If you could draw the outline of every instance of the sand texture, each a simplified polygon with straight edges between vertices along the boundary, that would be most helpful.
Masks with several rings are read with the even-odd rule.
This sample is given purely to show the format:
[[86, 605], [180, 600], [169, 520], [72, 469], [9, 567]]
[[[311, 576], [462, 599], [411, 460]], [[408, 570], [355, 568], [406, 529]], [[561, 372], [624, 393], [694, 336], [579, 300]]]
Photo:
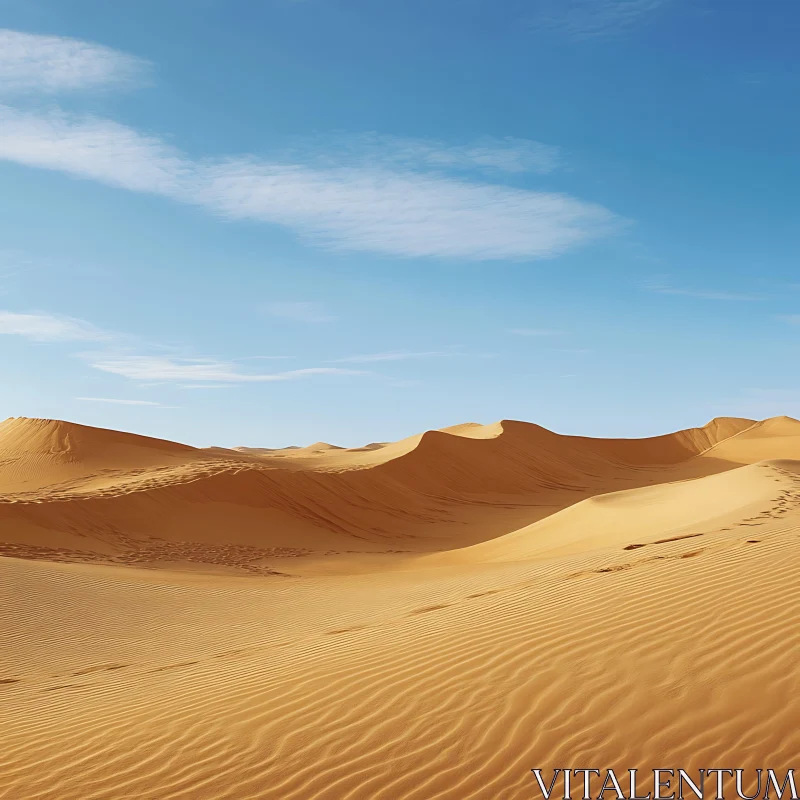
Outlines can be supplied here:
[[701, 428], [640, 440], [575, 438], [519, 421], [460, 425], [394, 442], [344, 449], [321, 442], [307, 447], [206, 449], [52, 420], [11, 419], [0, 424], [0, 798], [11, 800], [447, 800], [540, 798], [530, 768], [798, 768], [800, 729], [800, 421], [783, 417], [759, 421], [722, 417]]

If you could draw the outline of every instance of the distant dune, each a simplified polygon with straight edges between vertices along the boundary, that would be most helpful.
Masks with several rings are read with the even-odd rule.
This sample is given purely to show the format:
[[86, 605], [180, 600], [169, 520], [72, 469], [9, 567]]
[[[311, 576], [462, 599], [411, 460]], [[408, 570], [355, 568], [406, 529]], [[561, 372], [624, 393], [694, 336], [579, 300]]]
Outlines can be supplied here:
[[760, 459], [759, 439], [735, 453], [745, 461], [697, 461], [696, 457], [755, 425], [752, 420], [722, 419], [701, 428], [644, 440], [608, 440], [563, 436], [529, 423], [505, 421], [486, 426], [471, 424], [426, 433], [395, 443], [348, 450], [323, 443], [281, 450], [204, 450], [154, 439], [50, 420], [13, 419], [0, 424], [0, 519], [4, 532], [0, 554], [84, 561], [109, 560], [126, 563], [190, 562], [233, 567], [227, 555], [212, 552], [219, 544], [244, 548], [235, 564], [255, 569], [268, 557], [311, 552], [404, 550], [414, 552], [456, 548], [507, 533], [594, 494], [660, 483], [668, 473], [670, 479], [705, 474]]
[[800, 434], [800, 421], [781, 416], [763, 421], [722, 417], [700, 427], [645, 439], [599, 439], [561, 435], [527, 422], [465, 423], [398, 441], [348, 449], [320, 442], [303, 448], [203, 448], [53, 420], [9, 419], [0, 426], [0, 795], [15, 800], [314, 800], [449, 800], [538, 797], [531, 767], [661, 768], [793, 768], [800, 748], [800, 667]]

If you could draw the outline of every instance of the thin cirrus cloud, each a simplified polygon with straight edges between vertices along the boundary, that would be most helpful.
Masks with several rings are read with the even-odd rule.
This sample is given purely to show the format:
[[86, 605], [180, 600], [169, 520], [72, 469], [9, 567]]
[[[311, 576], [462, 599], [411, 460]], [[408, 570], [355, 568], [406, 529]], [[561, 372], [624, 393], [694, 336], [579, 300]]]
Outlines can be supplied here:
[[620, 229], [621, 220], [604, 208], [561, 194], [530, 191], [405, 170], [369, 166], [321, 169], [300, 165], [280, 165], [252, 160], [236, 160], [204, 169], [200, 201], [227, 218], [254, 219], [283, 225], [330, 249], [369, 251], [393, 256], [461, 258], [473, 260], [548, 258], [587, 242]]
[[121, 355], [122, 356], [90, 357], [90, 365], [97, 370], [117, 375], [136, 381], [186, 382], [195, 386], [204, 382], [219, 384], [256, 383], [286, 381], [319, 375], [363, 375], [368, 373], [355, 370], [324, 367], [317, 367], [291, 370], [277, 373], [251, 373], [243, 371], [231, 362], [197, 359], [176, 359], [157, 356]]
[[357, 166], [365, 163], [387, 167], [400, 166], [415, 169], [429, 169], [515, 173], [550, 173], [559, 167], [562, 161], [560, 148], [524, 138], [483, 136], [466, 143], [449, 143], [431, 138], [409, 138], [369, 132], [357, 134], [319, 136], [301, 140], [287, 152], [287, 158], [322, 165]]
[[31, 34], [0, 28], [0, 92], [36, 91], [50, 93], [67, 90], [94, 89], [130, 84], [145, 80], [151, 65], [144, 60], [101, 45], [65, 37]]
[[0, 335], [14, 335], [40, 342], [51, 342], [102, 341], [110, 339], [112, 335], [82, 320], [66, 316], [62, 316], [44, 313], [21, 313], [6, 311], [0, 311]]
[[536, 30], [549, 30], [561, 33], [573, 39], [588, 39], [612, 37], [623, 35], [644, 22], [653, 14], [667, 4], [668, 0], [538, 0], [533, 13], [528, 20], [531, 27]]
[[559, 148], [530, 140], [511, 137], [496, 139], [486, 137], [470, 144], [457, 146], [432, 146], [426, 153], [426, 162], [432, 166], [467, 169], [477, 168], [489, 171], [498, 171], [510, 173], [522, 173], [526, 172], [549, 173], [561, 166], [561, 157]]
[[365, 251], [391, 256], [457, 258], [476, 260], [549, 258], [623, 229], [627, 222], [602, 206], [562, 194], [521, 189], [368, 161], [344, 166], [273, 162], [252, 158], [235, 158], [214, 162], [194, 161], [156, 137], [143, 134], [111, 120], [67, 114], [61, 111], [31, 112], [0, 105], [0, 158], [33, 167], [50, 169], [124, 189], [164, 196], [174, 201], [197, 206], [224, 218], [259, 221], [283, 226], [321, 246], [336, 250]]
[[[226, 385], [294, 380], [319, 375], [365, 375], [370, 373], [359, 370], [329, 367], [310, 367], [271, 373], [257, 373], [246, 371], [235, 361], [223, 361], [215, 359], [171, 358], [155, 355], [136, 355], [114, 353], [112, 348], [103, 352], [93, 352], [77, 354], [94, 369], [142, 382], [175, 382], [183, 384], [182, 388], [208, 388], [212, 385]], [[21, 313], [0, 310], [0, 335], [11, 335], [37, 342], [50, 343], [99, 342], [117, 346], [129, 337], [100, 329], [85, 320], [48, 313]], [[77, 398], [84, 400], [91, 399], [102, 402], [99, 398]]]

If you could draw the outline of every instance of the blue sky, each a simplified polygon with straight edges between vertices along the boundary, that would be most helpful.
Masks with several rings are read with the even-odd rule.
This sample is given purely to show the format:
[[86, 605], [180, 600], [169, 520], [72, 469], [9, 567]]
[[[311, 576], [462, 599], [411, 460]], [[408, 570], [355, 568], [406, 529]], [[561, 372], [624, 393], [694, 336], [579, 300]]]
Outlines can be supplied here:
[[284, 446], [321, 440], [352, 446], [470, 420], [526, 419], [569, 434], [639, 436], [702, 423], [715, 415], [800, 415], [799, 155], [800, 5], [790, 0], [402, 0], [386, 4], [367, 0], [0, 0], [0, 416], [57, 417], [205, 445]]

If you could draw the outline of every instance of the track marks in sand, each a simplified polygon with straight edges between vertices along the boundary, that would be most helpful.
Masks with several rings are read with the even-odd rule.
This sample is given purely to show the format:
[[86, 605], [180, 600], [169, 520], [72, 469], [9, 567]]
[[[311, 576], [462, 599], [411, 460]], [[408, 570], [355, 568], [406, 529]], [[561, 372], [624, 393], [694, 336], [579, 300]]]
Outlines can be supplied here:
[[238, 649], [226, 651], [219, 653], [214, 653], [211, 657], [219, 659], [236, 658], [244, 656], [248, 651], [245, 647], [241, 649]]
[[611, 566], [599, 568], [592, 571], [599, 574], [618, 572], [630, 569], [633, 567], [633, 564], [620, 564]]
[[[669, 543], [686, 539], [699, 537], [703, 535], [702, 533], [694, 533], [690, 534], [687, 534], [656, 540], [650, 544], [656, 545]], [[623, 550], [632, 550], [647, 547], [648, 543], [637, 543], [635, 544], [630, 544], [623, 548]]]
[[159, 673], [195, 666], [201, 663], [200, 661], [185, 661], [158, 667], [150, 671], [150, 673]]
[[435, 604], [428, 606], [422, 607], [409, 612], [409, 616], [413, 616], [417, 615], [430, 613], [448, 608], [450, 604]]
[[309, 555], [310, 551], [299, 548], [259, 547], [225, 543], [215, 544], [181, 541], [170, 542], [152, 539], [148, 542], [136, 542], [117, 536], [125, 549], [115, 554], [101, 553], [86, 550], [50, 547], [16, 543], [0, 542], [0, 557], [7, 557], [65, 563], [90, 563], [110, 565], [141, 566], [162, 566], [168, 564], [191, 564], [234, 569], [249, 575], [287, 577], [288, 573], [281, 571], [263, 563], [263, 561], [293, 558]]
[[[748, 770], [762, 764], [788, 768], [800, 750], [800, 675], [794, 654], [800, 649], [797, 609], [800, 604], [800, 487], [790, 465], [774, 467], [781, 494], [767, 471], [729, 469], [733, 481], [711, 497], [696, 483], [693, 503], [710, 505], [711, 516], [693, 513], [669, 525], [646, 503], [620, 504], [638, 519], [614, 539], [602, 532], [582, 551], [528, 560], [469, 560], [416, 570], [406, 558], [393, 570], [280, 580], [167, 573], [127, 568], [0, 559], [0, 624], [15, 653], [0, 651], [0, 674], [7, 676], [2, 699], [0, 795], [27, 800], [244, 800], [484, 800], [528, 800], [534, 792], [529, 769], [538, 764], [598, 763], [619, 769], [679, 763], [689, 768], [730, 761]], [[615, 505], [592, 503], [576, 535], [592, 536], [598, 516]], [[761, 526], [757, 541], [736, 524], [739, 518]], [[625, 544], [661, 537], [622, 555]], [[755, 473], [757, 490], [741, 499]], [[320, 552], [348, 549], [333, 541]], [[435, 435], [421, 448], [440, 447]]]
[[[584, 577], [595, 574], [606, 574], [622, 572], [633, 569], [637, 567], [655, 562], [680, 560], [685, 559], [694, 558], [706, 552], [706, 547], [694, 550], [667, 555], [656, 555], [640, 559], [634, 562], [608, 565], [592, 569], [584, 570], [569, 574], [568, 578], [575, 578]], [[678, 539], [685, 538], [694, 538], [692, 537], [678, 537]]]
[[46, 687], [40, 690], [42, 692], [50, 692], [63, 690], [68, 689], [77, 689], [90, 688], [90, 684], [64, 684], [50, 687]]
[[766, 507], [761, 510], [756, 514], [745, 517], [725, 527], [718, 527], [705, 532], [686, 533], [660, 539], [647, 543], [632, 543], [624, 547], [623, 550], [630, 551], [652, 546], [666, 544], [687, 539], [701, 537], [713, 532], [719, 533], [733, 531], [740, 527], [759, 527], [784, 518], [788, 514], [800, 510], [800, 476], [797, 472], [780, 466], [780, 462], [770, 462], [757, 465], [776, 474], [775, 481], [783, 484], [783, 490], [769, 501]]
[[753, 427], [753, 420], [719, 419], [703, 427], [643, 440], [609, 440], [564, 436], [532, 424], [506, 420], [489, 426], [470, 424], [425, 433], [378, 449], [347, 450], [319, 446], [274, 452], [197, 449], [170, 442], [52, 420], [12, 419], [0, 424], [0, 528], [13, 531], [16, 542], [0, 543], [0, 555], [32, 559], [151, 566], [196, 564], [259, 575], [283, 574], [269, 559], [348, 551], [355, 545], [365, 552], [427, 551], [495, 538], [595, 494], [678, 479], [687, 467], [691, 476], [728, 467], [720, 459], [689, 465], [712, 446]]
[[[82, 693], [80, 705], [63, 691], [65, 705], [46, 708], [37, 715], [20, 714], [0, 736], [8, 767], [3, 777], [11, 796], [34, 800], [84, 800], [88, 797], [136, 797], [140, 800], [364, 800], [460, 800], [486, 798], [525, 800], [531, 796], [530, 767], [540, 763], [585, 763], [589, 756], [615, 767], [650, 767], [661, 760], [697, 766], [726, 757], [749, 769], [765, 761], [787, 766], [800, 747], [800, 733], [793, 722], [800, 711], [800, 682], [793, 664], [800, 633], [792, 624], [800, 596], [798, 553], [792, 537], [776, 532], [761, 548], [716, 550], [703, 559], [653, 561], [649, 570], [627, 570], [592, 582], [570, 583], [543, 564], [513, 564], [485, 572], [473, 569], [428, 583], [421, 604], [419, 578], [396, 579], [396, 601], [407, 608], [388, 609], [386, 591], [375, 593], [374, 605], [387, 608], [383, 621], [343, 636], [309, 636], [286, 649], [254, 648], [235, 659], [213, 658], [145, 682], [123, 672], [100, 693]], [[327, 581], [309, 608], [323, 609], [335, 602], [356, 611], [348, 582]], [[205, 625], [224, 628], [230, 619], [232, 598], [220, 593], [218, 613], [206, 614]], [[442, 605], [434, 615], [407, 612]], [[742, 583], [758, 585], [758, 592], [741, 592]], [[80, 775], [65, 766], [80, 763]], [[281, 624], [277, 608], [270, 624]]]
[[98, 672], [111, 672], [130, 667], [130, 664], [104, 664], [85, 668], [72, 673], [75, 676], [85, 675]]
[[326, 631], [326, 635], [339, 635], [356, 632], [364, 630], [370, 626], [364, 625], [355, 625], [348, 627], [335, 629]]

